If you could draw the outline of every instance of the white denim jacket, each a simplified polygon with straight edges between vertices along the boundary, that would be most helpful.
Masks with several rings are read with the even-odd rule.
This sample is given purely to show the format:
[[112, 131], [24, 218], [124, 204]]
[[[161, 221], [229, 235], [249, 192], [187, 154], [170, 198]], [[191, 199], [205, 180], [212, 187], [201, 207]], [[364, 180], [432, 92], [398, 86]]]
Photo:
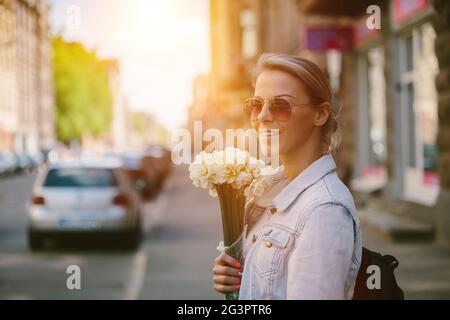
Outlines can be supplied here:
[[362, 252], [360, 225], [351, 193], [338, 177], [335, 171], [336, 165], [331, 155], [324, 155], [289, 183], [284, 174], [283, 167], [278, 169], [272, 180], [271, 186], [262, 197], [250, 200], [246, 208], [246, 217], [255, 216], [259, 217], [256, 223], [249, 228], [247, 223], [243, 235], [244, 267], [240, 291], [240, 299], [352, 299], [356, 279], [360, 264]]

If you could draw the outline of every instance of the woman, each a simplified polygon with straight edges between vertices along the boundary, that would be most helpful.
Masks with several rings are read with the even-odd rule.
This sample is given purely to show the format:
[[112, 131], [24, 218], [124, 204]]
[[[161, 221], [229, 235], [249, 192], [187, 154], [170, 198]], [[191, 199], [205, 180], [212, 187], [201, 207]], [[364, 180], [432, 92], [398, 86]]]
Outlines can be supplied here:
[[260, 143], [270, 145], [275, 138], [279, 139], [279, 153], [282, 166], [277, 169], [270, 187], [263, 196], [250, 201], [246, 210], [246, 229], [243, 235], [243, 265], [229, 255], [221, 254], [215, 260], [213, 271], [214, 288], [223, 294], [239, 290], [240, 299], [351, 299], [361, 259], [362, 250], [359, 223], [351, 193], [336, 175], [336, 166], [331, 154], [337, 144], [337, 112], [331, 107], [331, 92], [327, 78], [317, 65], [305, 59], [282, 54], [261, 55], [257, 67], [254, 97], [246, 100], [244, 110], [251, 122], [252, 127], [259, 132]]

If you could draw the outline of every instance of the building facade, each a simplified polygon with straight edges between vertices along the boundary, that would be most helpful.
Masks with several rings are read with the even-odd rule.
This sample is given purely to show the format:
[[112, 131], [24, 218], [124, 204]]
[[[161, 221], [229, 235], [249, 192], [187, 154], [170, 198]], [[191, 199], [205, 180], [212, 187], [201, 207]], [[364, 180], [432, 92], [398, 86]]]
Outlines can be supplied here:
[[[353, 63], [342, 65], [343, 73], [352, 77], [352, 91], [340, 93], [347, 101], [353, 96], [353, 124], [350, 128], [355, 134], [344, 137], [344, 141], [354, 140], [344, 145], [342, 152], [352, 154], [354, 159], [349, 159], [353, 191], [363, 194], [369, 205], [379, 211], [402, 216], [429, 224], [434, 230], [436, 240], [445, 247], [450, 247], [449, 186], [449, 149], [447, 132], [450, 115], [447, 111], [449, 106], [448, 71], [448, 62], [450, 43], [448, 22], [450, 9], [448, 1], [414, 0], [394, 0], [390, 1], [371, 1], [358, 10], [350, 5], [340, 5], [339, 17], [346, 16], [353, 20], [354, 38], [352, 48], [347, 55], [351, 56]], [[303, 7], [305, 14], [335, 17], [336, 11], [325, 1], [309, 1], [308, 5]], [[368, 28], [375, 18], [379, 20], [379, 27]], [[371, 11], [368, 7], [375, 4]]]
[[0, 13], [2, 17], [0, 21], [1, 37], [2, 44], [0, 48], [0, 113], [1, 117], [0, 124], [1, 148], [13, 151], [34, 153], [41, 149], [50, 147], [54, 141], [54, 130], [53, 111], [54, 105], [51, 60], [52, 62], [52, 54], [48, 31], [48, 5], [46, 0], [1, 0], [0, 5]]
[[203, 121], [206, 126], [227, 128], [247, 126], [241, 108], [243, 99], [251, 94], [251, 74], [259, 55], [264, 52], [280, 52], [294, 54], [314, 60], [327, 74], [331, 83], [335, 103], [341, 108], [342, 145], [335, 156], [338, 163], [339, 174], [345, 183], [352, 188], [357, 198], [375, 209], [430, 224], [439, 243], [450, 248], [450, 93], [449, 89], [450, 25], [450, 2], [443, 0], [392, 0], [364, 1], [289, 0], [283, 1], [259, 0], [243, 0], [237, 1], [211, 0], [211, 44], [212, 64], [207, 102], [202, 105], [211, 121]]
[[18, 129], [17, 91], [17, 87], [15, 49], [15, 17], [12, 4], [11, 2], [2, 1], [0, 4], [0, 89], [0, 150], [13, 150], [15, 146], [15, 136]]
[[[212, 127], [221, 129], [248, 127], [248, 122], [242, 115], [242, 101], [252, 94], [252, 70], [260, 54], [269, 51], [293, 52], [298, 46], [298, 37], [279, 37], [280, 33], [292, 35], [297, 33], [298, 23], [297, 0], [286, 0], [282, 1], [270, 0], [238, 0], [234, 1], [220, 0], [210, 0], [210, 16], [211, 72], [207, 76], [207, 81], [203, 78], [200, 84], [198, 78], [194, 84], [194, 102], [190, 109], [189, 121], [200, 120], [198, 115], [202, 115], [201, 119], [205, 128]], [[199, 87], [206, 87], [208, 91], [207, 97], [197, 98], [196, 93]], [[200, 111], [204, 108], [208, 111]]]

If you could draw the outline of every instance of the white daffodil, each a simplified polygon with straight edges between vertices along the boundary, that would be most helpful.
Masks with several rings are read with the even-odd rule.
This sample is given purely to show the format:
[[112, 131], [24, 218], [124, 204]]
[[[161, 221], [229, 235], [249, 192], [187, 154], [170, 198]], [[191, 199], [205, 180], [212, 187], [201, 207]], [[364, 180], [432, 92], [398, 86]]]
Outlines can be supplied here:
[[239, 189], [250, 184], [252, 180], [252, 176], [246, 171], [241, 171], [232, 183], [232, 187], [236, 189]]
[[246, 194], [253, 196], [260, 196], [268, 185], [268, 179], [272, 172], [272, 168], [266, 164], [261, 160], [251, 157], [247, 151], [243, 151], [232, 147], [228, 147], [221, 151], [215, 150], [210, 153], [203, 151], [196, 156], [194, 161], [189, 168], [189, 176], [195, 186], [208, 189], [211, 196], [217, 196], [217, 192], [216, 185], [229, 184], [235, 189], [245, 188]]

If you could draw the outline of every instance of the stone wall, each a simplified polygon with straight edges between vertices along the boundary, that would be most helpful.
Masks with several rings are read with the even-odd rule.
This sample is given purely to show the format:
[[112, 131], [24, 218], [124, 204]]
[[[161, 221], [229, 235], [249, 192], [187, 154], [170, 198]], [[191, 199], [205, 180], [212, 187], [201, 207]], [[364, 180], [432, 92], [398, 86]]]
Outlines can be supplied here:
[[439, 73], [436, 79], [436, 86], [439, 94], [438, 103], [439, 127], [437, 142], [439, 152], [438, 165], [440, 180], [441, 190], [435, 210], [436, 210], [437, 242], [444, 246], [450, 248], [450, 2], [447, 0], [434, 0], [433, 4], [435, 11], [435, 15], [433, 23], [437, 36], [435, 49], [439, 64]]

